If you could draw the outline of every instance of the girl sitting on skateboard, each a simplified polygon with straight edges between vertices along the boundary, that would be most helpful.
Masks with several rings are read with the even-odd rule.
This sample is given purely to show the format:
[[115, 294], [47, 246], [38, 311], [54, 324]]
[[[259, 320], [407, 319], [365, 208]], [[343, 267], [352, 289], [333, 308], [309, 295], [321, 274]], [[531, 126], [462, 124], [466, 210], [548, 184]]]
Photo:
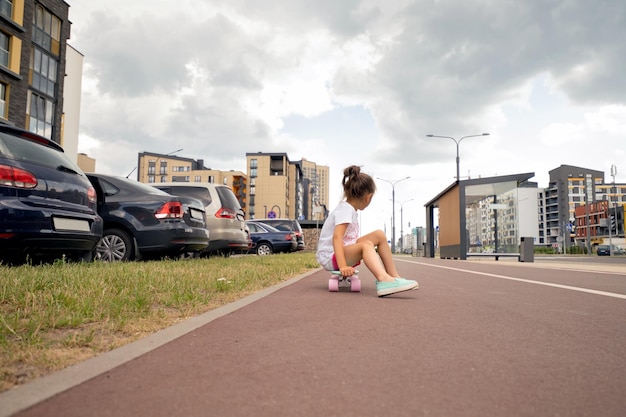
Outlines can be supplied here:
[[355, 268], [362, 260], [376, 278], [377, 295], [380, 297], [417, 288], [417, 281], [400, 278], [393, 261], [392, 254], [383, 231], [377, 230], [359, 238], [360, 230], [358, 219], [358, 210], [363, 210], [369, 205], [376, 189], [375, 183], [371, 176], [360, 172], [360, 167], [353, 165], [344, 169], [344, 177], [342, 181], [344, 192], [344, 198], [329, 215], [322, 228], [316, 254], [316, 258], [321, 266], [330, 271], [339, 271], [343, 277], [349, 277], [355, 274]]

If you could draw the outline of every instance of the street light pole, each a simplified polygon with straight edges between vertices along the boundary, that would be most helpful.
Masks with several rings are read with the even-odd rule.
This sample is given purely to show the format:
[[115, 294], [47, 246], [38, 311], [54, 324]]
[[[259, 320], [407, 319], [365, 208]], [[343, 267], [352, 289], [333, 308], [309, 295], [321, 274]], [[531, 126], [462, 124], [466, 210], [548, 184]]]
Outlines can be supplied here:
[[394, 181], [392, 181], [378, 177], [377, 179], [390, 183], [392, 187], [392, 224], [391, 226], [392, 230], [392, 234], [391, 249], [392, 253], [395, 253], [395, 186], [398, 182], [409, 179], [411, 177], [407, 176], [407, 177]]
[[464, 136], [459, 139], [458, 140], [452, 137], [446, 136], [442, 136], [430, 134], [426, 135], [428, 137], [442, 138], [446, 138], [450, 139], [454, 141], [456, 145], [456, 178], [458, 182], [460, 179], [460, 165], [459, 146], [462, 140], [468, 138], [472, 137], [487, 136], [490, 134], [488, 133], [483, 133], [481, 134]]

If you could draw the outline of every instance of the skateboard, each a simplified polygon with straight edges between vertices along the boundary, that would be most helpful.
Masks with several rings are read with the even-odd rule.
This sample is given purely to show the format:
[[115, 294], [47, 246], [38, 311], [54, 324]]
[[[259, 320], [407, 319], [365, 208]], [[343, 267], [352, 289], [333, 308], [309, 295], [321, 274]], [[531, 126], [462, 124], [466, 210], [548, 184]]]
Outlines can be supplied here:
[[[329, 279], [328, 286], [330, 292], [335, 292], [339, 291], [339, 287], [348, 284], [350, 285], [350, 290], [353, 292], [361, 292], [361, 282], [358, 276], [358, 271], [355, 270], [355, 274], [350, 277], [342, 277], [340, 271], [332, 271], [331, 276]], [[343, 283], [344, 285], [339, 285]]]

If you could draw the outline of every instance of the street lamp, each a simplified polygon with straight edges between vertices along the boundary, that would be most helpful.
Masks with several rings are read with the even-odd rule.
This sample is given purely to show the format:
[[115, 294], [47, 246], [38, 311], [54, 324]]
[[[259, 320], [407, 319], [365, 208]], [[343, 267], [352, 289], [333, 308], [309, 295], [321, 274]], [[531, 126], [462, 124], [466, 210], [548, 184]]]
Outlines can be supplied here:
[[395, 253], [395, 186], [398, 182], [409, 179], [411, 177], [407, 176], [407, 177], [394, 181], [392, 181], [378, 177], [377, 179], [390, 183], [392, 187], [392, 234], [391, 249], [392, 253]]
[[460, 169], [459, 165], [460, 163], [459, 150], [459, 146], [461, 141], [466, 138], [483, 136], [487, 136], [490, 134], [488, 133], [481, 133], [483, 134], [471, 135], [462, 137], [458, 140], [452, 137], [446, 136], [441, 136], [430, 134], [425, 136], [429, 137], [442, 138], [446, 138], [450, 139], [454, 141], [456, 145], [456, 178], [458, 182], [460, 179]]

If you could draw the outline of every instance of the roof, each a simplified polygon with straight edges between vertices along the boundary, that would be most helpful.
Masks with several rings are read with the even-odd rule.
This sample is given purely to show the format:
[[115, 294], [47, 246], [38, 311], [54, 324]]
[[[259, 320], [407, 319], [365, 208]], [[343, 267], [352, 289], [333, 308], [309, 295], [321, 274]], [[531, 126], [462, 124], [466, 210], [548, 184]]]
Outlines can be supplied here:
[[445, 189], [435, 197], [425, 204], [425, 206], [436, 206], [439, 199], [448, 193], [452, 189], [458, 186], [464, 187], [465, 194], [467, 203], [471, 203], [475, 201], [481, 200], [488, 196], [501, 194], [516, 188], [522, 183], [533, 177], [535, 173], [525, 173], [519, 174], [464, 180], [460, 181], [456, 181]]

